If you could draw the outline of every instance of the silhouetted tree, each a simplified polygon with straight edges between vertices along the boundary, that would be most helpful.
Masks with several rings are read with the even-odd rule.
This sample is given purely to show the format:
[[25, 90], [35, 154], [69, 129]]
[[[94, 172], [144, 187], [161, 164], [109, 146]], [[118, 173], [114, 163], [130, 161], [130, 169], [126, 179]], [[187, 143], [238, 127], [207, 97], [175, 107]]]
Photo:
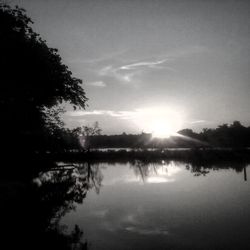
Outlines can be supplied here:
[[192, 129], [185, 129], [178, 131], [178, 135], [172, 136], [169, 138], [152, 138], [151, 134], [144, 133], [138, 134], [129, 134], [123, 133], [119, 135], [94, 135], [89, 137], [91, 146], [95, 148], [161, 148], [168, 147], [172, 148], [179, 147], [198, 148], [215, 147], [250, 147], [250, 127], [246, 127], [242, 125], [239, 121], [234, 121], [231, 125], [225, 124], [220, 125], [216, 128], [211, 129], [205, 128], [199, 133], [194, 132]]
[[82, 126], [81, 128], [77, 128], [79, 131], [80, 132], [79, 137], [80, 142], [82, 146], [83, 147], [89, 151], [91, 146], [91, 141], [90, 143], [91, 137], [100, 135], [101, 134], [101, 130], [99, 126], [98, 122], [96, 122], [92, 125], [94, 126]]
[[250, 145], [250, 128], [248, 127], [243, 126], [239, 121], [235, 121], [230, 125], [226, 124], [220, 125], [217, 128], [213, 129], [203, 129], [203, 130], [199, 135], [201, 140], [203, 140], [207, 142], [212, 146], [227, 147], [249, 147]]
[[84, 91], [82, 87], [82, 81], [72, 76], [72, 72], [62, 62], [57, 49], [50, 48], [42, 38], [31, 28], [32, 20], [26, 15], [25, 10], [18, 7], [13, 8], [3, 3], [0, 6], [0, 77], [1, 81], [0, 90], [0, 130], [2, 143], [2, 147], [7, 148], [23, 148], [30, 150], [40, 150], [46, 148], [46, 143], [45, 136], [50, 130], [51, 136], [62, 126], [60, 119], [60, 114], [62, 110], [58, 106], [64, 102], [68, 102], [73, 105], [74, 109], [78, 108], [84, 108], [87, 99]]

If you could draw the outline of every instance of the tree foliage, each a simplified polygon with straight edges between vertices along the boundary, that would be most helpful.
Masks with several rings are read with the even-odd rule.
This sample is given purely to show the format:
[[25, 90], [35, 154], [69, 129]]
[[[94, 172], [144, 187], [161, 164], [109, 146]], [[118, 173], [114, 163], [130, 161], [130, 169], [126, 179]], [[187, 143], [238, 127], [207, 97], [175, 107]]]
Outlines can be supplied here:
[[2, 137], [8, 133], [8, 137], [14, 133], [16, 138], [23, 139], [30, 135], [44, 135], [46, 129], [50, 130], [52, 125], [60, 127], [61, 123], [59, 118], [59, 114], [61, 110], [56, 108], [60, 104], [66, 102], [70, 103], [75, 108], [84, 108], [87, 100], [83, 89], [81, 80], [72, 76], [72, 72], [69, 69], [62, 61], [57, 49], [48, 47], [47, 43], [32, 28], [32, 21], [26, 14], [25, 10], [18, 7], [12, 8], [4, 3], [0, 4], [0, 48], [1, 52], [0, 63], [0, 77], [1, 81], [0, 88], [0, 109], [1, 115], [0, 119]]

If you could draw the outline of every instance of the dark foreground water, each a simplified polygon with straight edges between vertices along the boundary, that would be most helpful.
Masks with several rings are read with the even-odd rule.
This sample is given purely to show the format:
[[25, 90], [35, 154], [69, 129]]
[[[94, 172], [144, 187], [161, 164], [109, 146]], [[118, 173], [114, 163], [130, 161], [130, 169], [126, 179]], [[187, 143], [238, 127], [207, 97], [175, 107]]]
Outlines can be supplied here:
[[1, 213], [2, 228], [6, 233], [0, 236], [7, 241], [3, 249], [43, 249], [91, 249], [96, 250], [103, 249], [107, 250], [176, 249], [250, 249], [250, 183], [247, 179], [250, 174], [250, 166], [246, 163], [223, 163], [203, 166], [199, 164], [189, 164], [172, 161], [167, 162], [159, 160], [155, 163], [144, 163], [139, 161], [123, 164], [115, 164], [101, 163], [97, 164], [83, 163], [73, 163], [76, 168], [69, 166], [64, 170], [56, 168], [52, 171], [42, 172], [32, 181], [2, 181], [0, 186], [1, 194], [1, 201], [0, 208], [5, 208]]
[[182, 163], [172, 162], [163, 162], [155, 164], [102, 164], [91, 166], [95, 175], [90, 176], [92, 188], [88, 192], [82, 204], [76, 204], [75, 210], [68, 213], [63, 217], [60, 223], [65, 224], [72, 228], [76, 223], [84, 232], [84, 238], [88, 243], [89, 249], [201, 249], [250, 249], [250, 184], [246, 179], [250, 172], [249, 166], [237, 171], [231, 168], [219, 169], [215, 166], [209, 169], [197, 168]]

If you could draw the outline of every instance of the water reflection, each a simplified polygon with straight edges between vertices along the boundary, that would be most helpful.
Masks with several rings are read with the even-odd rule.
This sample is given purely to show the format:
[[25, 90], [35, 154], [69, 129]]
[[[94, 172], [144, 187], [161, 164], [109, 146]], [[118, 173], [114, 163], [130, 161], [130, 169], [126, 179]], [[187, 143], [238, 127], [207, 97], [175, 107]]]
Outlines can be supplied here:
[[246, 167], [244, 165], [244, 180], [247, 181], [247, 176]]
[[[41, 172], [32, 182], [20, 183], [14, 183], [11, 192], [5, 190], [4, 184], [2, 184], [2, 212], [8, 219], [3, 225], [8, 236], [9, 249], [14, 249], [17, 245], [35, 249], [179, 249], [209, 249], [220, 248], [235, 249], [246, 248], [250, 246], [248, 238], [250, 215], [250, 201], [249, 197], [250, 185], [246, 182], [249, 168], [247, 163], [235, 163], [199, 164], [160, 160], [156, 162], [136, 161], [125, 164], [116, 164], [81, 162], [62, 168], [63, 163], [57, 163], [58, 167], [46, 172]], [[19, 225], [19, 230], [14, 229]]]
[[131, 166], [134, 170], [135, 176], [139, 176], [144, 183], [158, 183], [169, 182], [173, 182], [175, 181], [174, 177], [181, 169], [176, 163], [172, 162], [166, 162], [163, 160], [159, 163], [147, 163], [140, 161], [135, 161]]
[[247, 249], [250, 245], [248, 238], [250, 214], [249, 183], [244, 182], [244, 174], [248, 174], [249, 168], [247, 164], [222, 163], [210, 165], [201, 165], [172, 161], [160, 161], [153, 163], [140, 161], [124, 164], [109, 164], [105, 163], [97, 164], [103, 178], [99, 196], [93, 190], [89, 190], [86, 200], [83, 205], [79, 205], [74, 212], [69, 213], [63, 218], [62, 222], [70, 226], [77, 222], [83, 227], [92, 249], [216, 249]]
[[[79, 169], [72, 167], [63, 169], [58, 167], [46, 172], [42, 172], [31, 182], [17, 180], [13, 183], [9, 183], [8, 180], [3, 181], [2, 204], [1, 208], [3, 208], [2, 214], [7, 215], [8, 220], [5, 220], [3, 224], [5, 231], [4, 237], [7, 243], [8, 249], [15, 249], [19, 248], [30, 249], [88, 249], [88, 242], [84, 238], [84, 234], [80, 227], [76, 224], [68, 231], [67, 225], [59, 223], [62, 217], [76, 208], [76, 204], [81, 204], [86, 197], [88, 190], [94, 188], [99, 193], [102, 177], [99, 173], [97, 168], [88, 165]], [[4, 190], [7, 185], [12, 185], [11, 190]], [[15, 234], [15, 225], [21, 228]], [[14, 241], [11, 239], [13, 236], [16, 240]]]
[[216, 171], [230, 169], [234, 170], [236, 173], [240, 173], [243, 172], [244, 180], [247, 181], [247, 174], [246, 169], [250, 163], [242, 161], [244, 162], [232, 162], [234, 163], [228, 162], [222, 162], [214, 164], [201, 164], [203, 165], [195, 164], [187, 164], [186, 168], [192, 172], [196, 176], [201, 176], [201, 175], [205, 176], [211, 172], [209, 171]]
[[184, 164], [183, 162], [173, 161], [167, 161], [163, 160], [156, 163], [150, 163], [137, 160], [130, 165], [134, 170], [135, 176], [139, 176], [141, 180], [145, 183], [153, 183], [170, 182], [174, 182], [175, 180], [174, 176], [179, 173], [185, 164], [186, 169], [192, 173], [196, 176], [204, 176], [208, 175], [212, 171], [217, 171], [221, 170], [230, 169], [234, 170], [238, 173], [243, 172], [244, 180], [247, 181], [247, 173], [246, 168], [248, 165], [248, 163], [241, 162], [233, 163], [222, 163], [201, 165], [192, 163]]

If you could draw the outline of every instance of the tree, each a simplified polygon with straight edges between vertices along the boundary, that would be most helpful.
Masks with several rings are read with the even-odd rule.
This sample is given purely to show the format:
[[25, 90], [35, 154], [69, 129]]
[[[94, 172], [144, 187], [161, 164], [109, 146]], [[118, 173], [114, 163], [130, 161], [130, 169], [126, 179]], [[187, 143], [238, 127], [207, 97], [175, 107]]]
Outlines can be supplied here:
[[243, 127], [240, 121], [234, 121], [230, 127], [232, 128], [236, 128], [240, 129], [243, 128]]
[[61, 110], [59, 105], [65, 102], [69, 102], [75, 108], [84, 108], [87, 100], [83, 89], [81, 80], [72, 76], [72, 72], [63, 63], [57, 49], [48, 47], [47, 43], [33, 30], [31, 26], [33, 22], [26, 14], [25, 10], [18, 7], [12, 8], [8, 5], [0, 3], [0, 73], [1, 84], [0, 87], [0, 130], [2, 143], [6, 147], [13, 148], [13, 141], [18, 142], [19, 145], [25, 142], [27, 148], [35, 150], [46, 147], [43, 143], [44, 136], [50, 131], [61, 126], [60, 114]]
[[177, 132], [179, 133], [179, 134], [193, 138], [197, 138], [198, 134], [196, 133], [191, 129], [183, 129]]
[[91, 146], [91, 137], [93, 136], [100, 135], [101, 133], [101, 128], [100, 130], [98, 122], [95, 122], [92, 127], [90, 126], [82, 126], [82, 128], [77, 128], [80, 132], [79, 137], [80, 143], [82, 146], [83, 147], [89, 151]]

